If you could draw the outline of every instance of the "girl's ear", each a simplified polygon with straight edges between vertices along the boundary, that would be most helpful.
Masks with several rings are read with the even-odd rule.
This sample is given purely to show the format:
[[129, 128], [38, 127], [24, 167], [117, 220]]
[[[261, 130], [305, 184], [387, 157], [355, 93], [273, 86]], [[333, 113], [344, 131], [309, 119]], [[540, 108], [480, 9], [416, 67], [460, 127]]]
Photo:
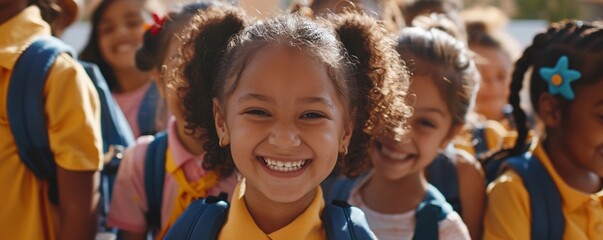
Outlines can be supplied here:
[[460, 133], [463, 128], [463, 125], [459, 125], [457, 126], [453, 126], [448, 134], [445, 139], [444, 138], [440, 144], [440, 148], [442, 149], [445, 149], [452, 140]]
[[548, 93], [542, 93], [539, 98], [538, 107], [538, 116], [546, 126], [544, 127], [551, 127], [555, 128], [560, 126], [561, 122], [561, 106], [558, 98]]
[[349, 146], [354, 129], [354, 125], [353, 121], [351, 121], [345, 126], [344, 131], [342, 137], [340, 142], [341, 142], [339, 149], [339, 152], [341, 152], [345, 154], [347, 154], [348, 150], [348, 146]]
[[220, 106], [218, 99], [214, 98], [213, 101], [213, 111], [216, 129], [219, 140], [220, 147], [224, 147], [230, 144], [229, 133], [228, 128], [226, 123], [226, 119]]

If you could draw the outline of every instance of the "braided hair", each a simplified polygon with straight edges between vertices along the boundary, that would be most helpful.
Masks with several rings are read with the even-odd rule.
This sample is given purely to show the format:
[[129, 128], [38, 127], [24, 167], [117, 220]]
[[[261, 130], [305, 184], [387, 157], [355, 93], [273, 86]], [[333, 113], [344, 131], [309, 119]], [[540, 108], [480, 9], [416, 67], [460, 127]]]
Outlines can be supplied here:
[[[510, 86], [509, 102], [513, 108], [513, 116], [516, 122], [518, 136], [513, 148], [500, 151], [484, 161], [495, 161], [503, 159], [509, 156], [520, 154], [525, 150], [528, 131], [526, 112], [520, 107], [520, 94], [523, 84], [524, 76], [529, 69], [537, 69], [548, 66], [554, 66], [557, 60], [564, 55], [570, 59], [569, 68], [579, 71], [582, 75], [580, 81], [572, 82], [572, 87], [592, 84], [603, 79], [603, 25], [599, 23], [591, 23], [573, 20], [567, 20], [551, 24], [547, 31], [539, 34], [534, 37], [532, 45], [528, 46], [516, 63]], [[548, 90], [548, 85], [537, 72], [533, 70], [529, 78], [530, 98], [533, 109], [537, 112], [539, 108], [538, 103], [541, 94]], [[561, 97], [557, 97], [561, 104], [568, 104], [567, 100]]]

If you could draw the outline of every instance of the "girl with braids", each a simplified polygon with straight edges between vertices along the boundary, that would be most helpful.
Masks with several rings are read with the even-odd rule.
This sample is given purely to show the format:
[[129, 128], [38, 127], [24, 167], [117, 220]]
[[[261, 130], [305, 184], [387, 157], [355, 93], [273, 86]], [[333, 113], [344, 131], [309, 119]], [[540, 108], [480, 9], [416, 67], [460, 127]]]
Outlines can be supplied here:
[[[407, 109], [404, 99], [408, 76], [402, 70], [392, 42], [386, 37], [384, 29], [372, 18], [354, 12], [335, 16], [330, 21], [313, 20], [297, 15], [282, 15], [264, 21], [248, 23], [238, 9], [211, 9], [195, 17], [183, 49], [182, 77], [187, 128], [194, 133], [206, 128], [205, 158], [204, 167], [228, 174], [236, 167], [243, 178], [235, 190], [225, 224], [220, 226], [218, 239], [325, 239], [327, 232], [321, 216], [326, 208], [320, 184], [339, 163], [347, 174], [357, 174], [367, 165], [366, 156], [371, 134], [387, 134], [398, 140], [404, 132]], [[174, 225], [166, 237], [172, 237], [182, 231]], [[187, 226], [185, 214], [176, 222]], [[213, 116], [207, 113], [213, 109]]]
[[[509, 101], [513, 108], [513, 115], [517, 125], [518, 138], [513, 148], [494, 155], [494, 161], [499, 161], [509, 156], [518, 156], [504, 160], [508, 167], [488, 188], [489, 201], [485, 218], [485, 239], [553, 239], [603, 239], [603, 190], [603, 94], [603, 24], [578, 21], [564, 21], [551, 24], [546, 32], [538, 34], [517, 62], [513, 73]], [[541, 139], [534, 139], [526, 154], [528, 129], [526, 122], [526, 115], [519, 105], [520, 101], [519, 93], [521, 89], [525, 73], [531, 70], [529, 81], [531, 102], [536, 114], [546, 127]], [[539, 211], [546, 209], [544, 215]]]
[[[120, 229], [123, 239], [145, 239], [149, 230], [155, 233], [157, 239], [162, 239], [169, 228], [193, 199], [219, 194], [221, 192], [231, 193], [235, 186], [237, 181], [233, 174], [219, 176], [216, 172], [203, 169], [203, 144], [205, 140], [204, 133], [200, 130], [194, 135], [187, 134], [183, 105], [173, 78], [175, 70], [173, 62], [177, 57], [178, 50], [182, 45], [179, 34], [198, 12], [208, 8], [209, 4], [203, 3], [184, 5], [181, 10], [169, 13], [163, 25], [145, 31], [143, 46], [137, 51], [136, 60], [138, 68], [144, 71], [150, 71], [156, 80], [160, 95], [167, 100], [168, 109], [173, 115], [169, 121], [165, 134], [159, 134], [154, 138], [150, 136], [141, 137], [134, 146], [126, 150], [124, 157], [121, 162], [114, 189], [108, 221], [109, 225]], [[161, 178], [163, 188], [157, 189], [146, 189], [146, 185], [149, 177]], [[154, 176], [149, 174], [147, 166], [159, 166], [165, 174]], [[155, 196], [152, 191], [159, 192], [162, 200], [156, 210], [154, 204], [151, 199]], [[157, 149], [161, 149], [166, 152], [157, 158], [148, 159], [148, 155]], [[149, 214], [155, 211], [159, 213], [158, 219], [148, 219]], [[166, 145], [151, 145], [161, 141], [166, 138]], [[159, 164], [152, 162], [159, 160]]]
[[[15, 0], [0, 2], [0, 92], [0, 172], [0, 184], [3, 190], [3, 195], [0, 199], [0, 232], [3, 238], [12, 239], [93, 239], [96, 234], [98, 198], [98, 172], [102, 165], [102, 140], [100, 128], [100, 105], [97, 91], [82, 66], [66, 53], [59, 54], [50, 67], [42, 89], [43, 101], [42, 106], [47, 126], [48, 150], [53, 167], [50, 179], [40, 179], [25, 163], [23, 156], [28, 157], [33, 161], [40, 160], [43, 153], [37, 154], [38, 149], [22, 151], [23, 146], [17, 146], [17, 137], [24, 133], [12, 132], [12, 127], [21, 124], [9, 120], [11, 110], [16, 104], [8, 100], [13, 85], [28, 79], [13, 77], [17, 69], [23, 69], [23, 64], [30, 66], [35, 63], [21, 61], [25, 51], [36, 40], [49, 37], [51, 33], [50, 23], [58, 13], [49, 0]], [[49, 194], [51, 186], [56, 186], [54, 194]], [[30, 68], [33, 72], [42, 70]], [[17, 108], [25, 107], [18, 104]]]
[[[478, 78], [477, 71], [464, 45], [449, 35], [437, 29], [425, 30], [421, 28], [404, 28], [399, 35], [397, 49], [413, 75], [409, 90], [414, 111], [413, 115], [409, 120], [411, 131], [403, 142], [398, 142], [387, 136], [377, 136], [370, 146], [369, 155], [372, 165], [372, 170], [359, 179], [351, 180], [353, 184], [345, 184], [340, 180], [334, 183], [329, 198], [347, 200], [365, 212], [369, 224], [379, 239], [452, 239], [469, 239], [469, 231], [461, 218], [446, 201], [452, 199], [456, 210], [462, 209], [465, 220], [472, 228], [472, 234], [479, 236], [485, 192], [475, 191], [483, 188], [483, 179], [479, 166], [475, 160], [460, 151], [448, 150], [447, 146], [459, 131], [465, 122], [465, 116], [472, 103]], [[437, 207], [443, 209], [439, 219], [434, 219], [429, 223], [434, 225], [435, 229], [424, 230], [423, 212], [422, 207], [426, 204], [428, 196], [436, 196]], [[444, 191], [448, 184], [438, 184], [456, 182], [456, 195], [442, 197], [440, 192], [427, 181], [437, 178], [441, 179], [434, 185]], [[442, 172], [441, 165], [453, 166]], [[343, 188], [349, 185], [346, 194], [341, 193]], [[428, 236], [424, 234], [432, 230], [434, 235]]]
[[[135, 54], [143, 41], [145, 13], [149, 15], [145, 6], [146, 0], [102, 0], [92, 15], [92, 28], [89, 40], [81, 54], [80, 59], [96, 64], [105, 78], [114, 98], [124, 114], [131, 128], [135, 138], [144, 135], [152, 135], [164, 128], [154, 121], [156, 116], [156, 106], [159, 98], [157, 89], [148, 72], [142, 71], [137, 68], [135, 62]], [[162, 19], [155, 18], [155, 25], [161, 25]]]

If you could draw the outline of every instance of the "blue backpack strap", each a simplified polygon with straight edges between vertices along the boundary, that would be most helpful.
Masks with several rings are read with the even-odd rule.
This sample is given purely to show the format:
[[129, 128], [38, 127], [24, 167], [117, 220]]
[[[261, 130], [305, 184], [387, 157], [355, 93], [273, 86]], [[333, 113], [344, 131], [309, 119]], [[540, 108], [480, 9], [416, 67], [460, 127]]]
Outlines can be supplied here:
[[439, 222], [446, 218], [449, 213], [453, 211], [451, 206], [446, 201], [442, 195], [435, 187], [429, 184], [425, 196], [415, 211], [416, 224], [413, 239], [416, 240], [437, 240], [439, 237]]
[[156, 85], [153, 81], [147, 90], [143, 99], [140, 106], [137, 117], [138, 125], [139, 125], [140, 135], [154, 135], [157, 131], [156, 122], [156, 118], [157, 104], [159, 100], [159, 95], [158, 90]]
[[126, 147], [134, 143], [135, 140], [132, 132], [123, 113], [118, 106], [118, 104], [114, 101], [108, 86], [100, 70], [96, 64], [83, 61], [79, 61], [92, 81], [98, 93], [101, 106], [101, 126], [103, 141], [103, 146], [104, 152], [108, 151], [110, 145]]
[[446, 200], [453, 208], [453, 210], [460, 214], [461, 212], [461, 207], [459, 186], [457, 168], [453, 160], [445, 154], [441, 153], [436, 156], [433, 162], [426, 168], [426, 173], [427, 181], [439, 190]]
[[39, 178], [49, 182], [49, 199], [54, 204], [58, 204], [58, 192], [56, 180], [56, 164], [49, 143], [44, 104], [45, 100], [44, 93], [44, 88], [48, 73], [59, 54], [64, 52], [75, 55], [74, 50], [59, 40], [50, 36], [44, 36], [36, 39], [20, 56], [13, 69], [7, 95], [7, 110], [9, 125], [15, 141], [21, 161]]
[[330, 188], [323, 194], [327, 203], [331, 202], [335, 200], [348, 201], [352, 189], [356, 184], [357, 182], [364, 178], [367, 174], [364, 174], [356, 178], [339, 177], [332, 182]]
[[505, 161], [505, 164], [516, 172], [522, 179], [530, 198], [531, 220], [531, 239], [547, 239], [551, 240], [556, 239], [562, 240], [565, 227], [565, 219], [562, 210], [562, 202], [560, 194], [552, 178], [546, 169], [538, 159], [528, 153], [525, 156], [513, 157]]
[[210, 196], [204, 199], [195, 200], [190, 204], [179, 218], [175, 221], [166, 234], [164, 238], [166, 240], [186, 240], [190, 239], [201, 240], [216, 240], [225, 222], [228, 213], [229, 205], [226, 201], [227, 195], [223, 193], [218, 197]]
[[155, 135], [155, 138], [148, 146], [145, 157], [144, 174], [144, 183], [147, 200], [148, 211], [145, 216], [149, 229], [160, 229], [161, 225], [161, 210], [165, 172], [165, 163], [166, 161], [165, 157], [168, 145], [167, 133], [163, 131]]
[[331, 204], [327, 204], [323, 210], [322, 218], [328, 240], [355, 240], [376, 239], [367, 222], [364, 213], [359, 209], [350, 205], [346, 201], [334, 200]]
[[474, 149], [476, 158], [477, 157], [478, 159], [480, 155], [487, 153], [489, 149], [488, 148], [487, 136], [486, 135], [485, 126], [481, 125], [474, 128], [473, 128], [472, 132], [473, 136], [473, 140], [475, 141]]

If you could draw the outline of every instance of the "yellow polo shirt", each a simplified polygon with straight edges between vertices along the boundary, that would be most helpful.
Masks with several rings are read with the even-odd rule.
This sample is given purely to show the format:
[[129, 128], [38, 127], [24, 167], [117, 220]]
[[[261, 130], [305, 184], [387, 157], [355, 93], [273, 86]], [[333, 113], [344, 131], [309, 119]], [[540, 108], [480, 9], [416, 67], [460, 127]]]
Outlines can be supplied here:
[[[57, 208], [51, 204], [47, 198], [47, 184], [37, 179], [20, 160], [9, 125], [7, 111], [7, 92], [13, 67], [21, 53], [26, 49], [36, 36], [50, 35], [50, 26], [40, 17], [40, 10], [34, 6], [30, 6], [0, 26], [0, 77], [0, 190], [2, 194], [0, 198], [0, 234], [2, 239], [56, 239], [59, 225]], [[102, 140], [100, 130], [100, 108], [97, 92], [82, 67], [67, 54], [61, 54], [50, 70], [44, 90], [45, 109], [50, 146], [58, 166], [64, 169], [75, 171], [96, 171], [102, 168]]]
[[[488, 153], [493, 153], [499, 151], [504, 148], [511, 148], [514, 144], [517, 137], [515, 131], [508, 130], [500, 123], [496, 121], [492, 120], [486, 120], [482, 122], [484, 129], [484, 135], [486, 139], [486, 143], [488, 151]], [[468, 129], [462, 132], [459, 136], [454, 142], [455, 147], [464, 150], [474, 156], [475, 156], [475, 144], [473, 140], [476, 136], [473, 136], [473, 129]]]
[[272, 233], [266, 234], [257, 226], [247, 210], [244, 198], [245, 188], [245, 181], [241, 181], [235, 189], [228, 215], [227, 221], [220, 233], [219, 240], [243, 239], [266, 240], [321, 240], [326, 239], [325, 231], [321, 219], [321, 214], [325, 206], [322, 191], [320, 187], [318, 187], [313, 200], [306, 210], [292, 222], [288, 225]]
[[[529, 239], [531, 230], [531, 220], [530, 199], [521, 179], [518, 174], [511, 170], [507, 170], [487, 188], [489, 200], [484, 221], [485, 226], [484, 233], [484, 239]], [[565, 217], [565, 227], [563, 239], [573, 240], [580, 239], [603, 239], [603, 191], [592, 194], [585, 193], [575, 189], [566, 184], [554, 168], [542, 146], [538, 143], [533, 145], [531, 150], [544, 166], [552, 178], [560, 193], [562, 201], [562, 211]]]

